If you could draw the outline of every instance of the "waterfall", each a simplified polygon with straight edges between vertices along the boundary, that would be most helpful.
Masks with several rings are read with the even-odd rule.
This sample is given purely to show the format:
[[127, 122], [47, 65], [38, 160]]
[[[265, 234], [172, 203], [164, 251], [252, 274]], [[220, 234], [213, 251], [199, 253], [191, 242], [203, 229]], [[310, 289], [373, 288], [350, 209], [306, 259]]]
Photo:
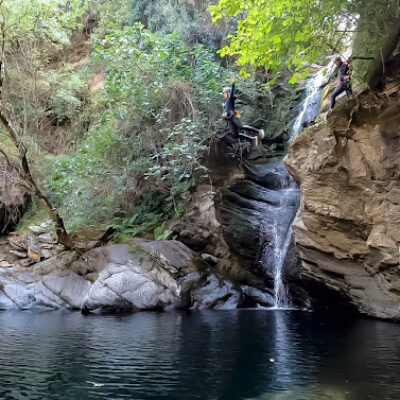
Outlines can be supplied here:
[[[283, 268], [293, 237], [292, 223], [298, 208], [299, 199], [299, 195], [296, 193], [296, 203], [295, 210], [288, 222], [287, 226], [282, 225], [279, 219], [281, 214], [287, 212], [290, 202], [293, 198], [293, 192], [298, 192], [298, 190], [293, 180], [286, 188], [280, 191], [281, 195], [278, 207], [274, 215], [273, 228], [274, 235], [273, 240], [273, 256], [274, 266], [273, 270], [274, 276], [274, 309], [282, 309], [291, 307], [291, 301], [283, 277]], [[326, 67], [322, 68], [308, 79], [305, 86], [305, 98], [298, 107], [299, 111], [297, 115], [290, 126], [289, 133], [289, 143], [294, 140], [301, 131], [304, 123], [313, 120], [318, 114], [321, 102], [322, 91], [321, 86], [330, 74], [333, 68], [333, 61]]]
[[[283, 280], [282, 273], [283, 267], [290, 245], [292, 242], [293, 233], [291, 224], [295, 214], [294, 212], [289, 223], [286, 227], [286, 229], [282, 229], [281, 225], [278, 220], [278, 213], [274, 215], [274, 241], [273, 245], [274, 249], [274, 309], [287, 308], [291, 306], [289, 296]], [[297, 188], [294, 187], [281, 191], [281, 194], [279, 211], [283, 212], [287, 209], [291, 199], [293, 199], [293, 193], [297, 192]], [[298, 207], [298, 204], [296, 204], [295, 211]]]
[[320, 87], [329, 76], [333, 68], [333, 60], [328, 66], [322, 68], [308, 79], [305, 86], [306, 98], [299, 104], [299, 113], [293, 121], [290, 128], [289, 135], [289, 142], [293, 141], [300, 132], [304, 123], [313, 120], [318, 114], [321, 102], [322, 91]]
[[[274, 248], [275, 263], [274, 290], [274, 308], [279, 308], [287, 306], [286, 301], [287, 297], [286, 288], [283, 282], [282, 277], [282, 267], [285, 254], [289, 245], [287, 238], [281, 249], [281, 238], [279, 232], [279, 227], [277, 219], [275, 217], [274, 226], [275, 237]], [[289, 237], [289, 235], [286, 236]]]

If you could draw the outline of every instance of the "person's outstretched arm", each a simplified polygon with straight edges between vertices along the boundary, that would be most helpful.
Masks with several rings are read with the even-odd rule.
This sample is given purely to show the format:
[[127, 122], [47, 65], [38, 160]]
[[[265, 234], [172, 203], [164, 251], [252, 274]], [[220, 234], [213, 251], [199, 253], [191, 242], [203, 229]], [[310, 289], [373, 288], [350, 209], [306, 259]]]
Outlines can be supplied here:
[[231, 87], [230, 98], [232, 98], [233, 100], [234, 96], [235, 86], [236, 78], [233, 76], [231, 79], [232, 85]]
[[229, 118], [232, 117], [233, 117], [235, 108], [235, 99], [234, 95], [235, 85], [235, 79], [233, 76], [231, 80], [232, 82], [232, 86], [230, 92], [229, 97], [227, 100], [226, 107], [226, 111]]

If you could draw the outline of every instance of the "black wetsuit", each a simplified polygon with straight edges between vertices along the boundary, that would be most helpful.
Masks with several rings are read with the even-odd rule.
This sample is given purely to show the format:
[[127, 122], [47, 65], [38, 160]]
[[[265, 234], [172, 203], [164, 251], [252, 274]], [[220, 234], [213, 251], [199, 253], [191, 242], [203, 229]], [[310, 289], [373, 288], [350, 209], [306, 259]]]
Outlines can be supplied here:
[[348, 90], [350, 83], [350, 69], [348, 63], [344, 62], [340, 62], [342, 63], [338, 66], [338, 77], [339, 83], [338, 85], [332, 94], [330, 104], [330, 108], [333, 109], [335, 105], [336, 101], [336, 98], [343, 92]]
[[238, 137], [240, 132], [243, 128], [243, 126], [239, 118], [236, 117], [235, 104], [235, 97], [234, 95], [235, 85], [233, 82], [228, 98], [224, 104], [224, 107], [226, 118], [229, 123], [231, 127], [232, 132], [235, 137]]

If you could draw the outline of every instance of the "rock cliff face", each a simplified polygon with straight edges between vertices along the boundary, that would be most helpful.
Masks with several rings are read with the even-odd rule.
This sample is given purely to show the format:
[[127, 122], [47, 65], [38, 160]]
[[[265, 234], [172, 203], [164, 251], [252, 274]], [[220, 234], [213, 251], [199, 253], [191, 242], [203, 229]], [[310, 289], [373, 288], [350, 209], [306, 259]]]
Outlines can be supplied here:
[[380, 93], [363, 92], [358, 96], [338, 106], [333, 113], [302, 133], [293, 143], [285, 160], [286, 166], [301, 188], [301, 206], [294, 224], [295, 241], [305, 270], [304, 275], [319, 281], [341, 293], [362, 312], [377, 317], [400, 319], [400, 116], [400, 75], [398, 65]]
[[[239, 256], [243, 267], [265, 278], [273, 280], [275, 265], [275, 246], [282, 247], [282, 239], [278, 244], [276, 236], [285, 237], [298, 207], [297, 203], [298, 191], [293, 186], [294, 182], [281, 163], [251, 163], [247, 163], [244, 178], [233, 183], [229, 188], [222, 190], [217, 203], [217, 216], [223, 227], [223, 234], [226, 240], [230, 245], [230, 250]], [[288, 275], [296, 268], [296, 257], [287, 257], [285, 268]]]
[[200, 253], [203, 260], [212, 261], [212, 268], [208, 268], [207, 274], [216, 273], [229, 281], [247, 285], [270, 294], [272, 305], [275, 305], [274, 294], [276, 270], [279, 264], [282, 282], [285, 288], [287, 304], [301, 308], [310, 308], [310, 300], [305, 291], [297, 284], [298, 272], [298, 260], [291, 234], [291, 224], [298, 208], [299, 193], [293, 179], [285, 169], [281, 158], [263, 153], [261, 148], [251, 153], [257, 159], [238, 161], [223, 158], [230, 149], [220, 150], [221, 157], [209, 166], [216, 191], [215, 196], [207, 196], [211, 186], [200, 186], [193, 196], [191, 209], [181, 221], [173, 227], [178, 239], [193, 250]]

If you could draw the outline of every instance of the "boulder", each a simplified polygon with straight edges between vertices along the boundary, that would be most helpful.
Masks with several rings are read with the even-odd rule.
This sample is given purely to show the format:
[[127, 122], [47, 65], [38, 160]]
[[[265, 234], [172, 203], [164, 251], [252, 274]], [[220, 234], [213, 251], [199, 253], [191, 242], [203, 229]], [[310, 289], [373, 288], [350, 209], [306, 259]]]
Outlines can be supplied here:
[[48, 259], [33, 264], [30, 270], [22, 269], [16, 265], [29, 260], [26, 258], [15, 263], [1, 262], [4, 267], [0, 269], [0, 309], [65, 308], [99, 312], [108, 311], [130, 311], [161, 309], [174, 307], [180, 304], [180, 287], [177, 280], [188, 273], [194, 256], [193, 252], [180, 242], [174, 241], [138, 241], [134, 246], [122, 245], [115, 245], [93, 249], [79, 257], [75, 252], [65, 251]]
[[47, 290], [55, 295], [71, 308], [74, 309], [82, 309], [83, 304], [90, 287], [90, 282], [84, 279], [72, 271], [61, 276], [52, 274], [44, 276], [41, 283]]
[[274, 305], [274, 299], [271, 293], [245, 285], [236, 285], [213, 274], [209, 275], [197, 273], [191, 273], [180, 281], [183, 306], [189, 307], [195, 309], [231, 310], [246, 307], [256, 308], [263, 307], [270, 307]]
[[200, 308], [223, 309], [237, 309], [240, 301], [240, 293], [233, 288], [233, 284], [219, 279], [214, 275], [209, 275], [206, 279], [204, 283], [196, 288], [191, 292], [193, 300], [193, 304], [192, 307], [196, 309]]
[[210, 254], [204, 253], [200, 255], [202, 256], [201, 257], [204, 261], [213, 266], [217, 265], [219, 260], [218, 258]]
[[[169, 243], [145, 242], [141, 246], [142, 251], [130, 252], [130, 247], [126, 245], [115, 245], [96, 249], [92, 251], [97, 259], [103, 261], [103, 265], [97, 279], [91, 286], [85, 298], [83, 308], [88, 311], [142, 310], [163, 309], [179, 303], [180, 289], [173, 275], [188, 264], [190, 251], [185, 249], [173, 242]], [[156, 258], [150, 259], [143, 249], [150, 252], [152, 257], [159, 257], [157, 262]]]
[[40, 243], [49, 244], [54, 244], [55, 242], [55, 241], [52, 236], [51, 233], [47, 232], [38, 235], [38, 239]]
[[182, 243], [174, 240], [170, 240], [168, 241], [139, 241], [137, 242], [141, 249], [160, 262], [171, 274], [184, 275], [187, 273], [187, 268], [191, 265], [195, 253]]
[[41, 250], [38, 237], [34, 235], [28, 235], [27, 240], [27, 244], [28, 258], [34, 262], [39, 262], [41, 258]]
[[47, 227], [43, 225], [44, 226], [30, 226], [26, 229], [29, 231], [33, 234], [36, 235], [40, 235], [46, 233]]
[[69, 308], [75, 309], [81, 306], [83, 298], [86, 293], [88, 283], [84, 279], [69, 271], [68, 267], [70, 260], [77, 256], [73, 253], [65, 252], [60, 258], [36, 264], [33, 270], [22, 270], [18, 267], [13, 267], [0, 269], [0, 309], [27, 309], [44, 308], [48, 309]]
[[33, 264], [32, 268], [27, 269], [16, 266], [0, 268], [0, 309], [57, 309], [61, 308], [82, 310], [86, 312], [118, 312], [152, 310], [165, 310], [177, 308], [191, 308], [234, 309], [242, 307], [270, 306], [274, 303], [270, 293], [244, 285], [236, 285], [214, 274], [199, 273], [194, 271], [195, 254], [182, 243], [175, 241], [152, 241], [136, 240], [134, 246], [122, 245], [113, 245], [92, 249], [80, 256], [75, 252], [65, 251], [49, 259]]

